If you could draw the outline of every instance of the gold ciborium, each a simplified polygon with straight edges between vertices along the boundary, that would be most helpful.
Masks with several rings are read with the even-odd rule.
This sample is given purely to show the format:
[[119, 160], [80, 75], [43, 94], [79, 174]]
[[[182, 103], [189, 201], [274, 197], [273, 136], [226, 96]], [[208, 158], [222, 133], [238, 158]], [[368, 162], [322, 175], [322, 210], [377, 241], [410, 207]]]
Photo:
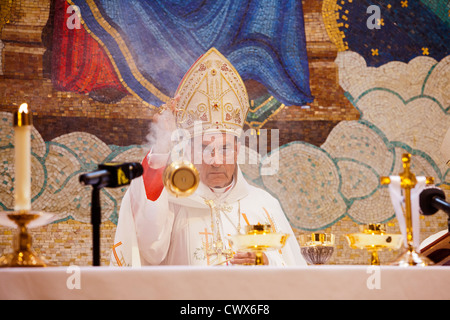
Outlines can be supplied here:
[[259, 224], [257, 225], [249, 225], [245, 227], [246, 234], [238, 234], [230, 236], [231, 245], [235, 250], [255, 252], [256, 256], [255, 265], [263, 265], [263, 253], [268, 250], [280, 249], [284, 247], [289, 236], [289, 234], [271, 232], [271, 225], [267, 224]]
[[21, 210], [20, 211], [4, 212], [0, 212], [0, 224], [5, 226], [18, 228], [18, 233], [14, 245], [13, 252], [0, 257], [0, 267], [44, 267], [48, 266], [44, 259], [34, 252], [32, 248], [32, 238], [28, 231], [28, 227], [36, 227], [45, 225], [52, 221], [53, 214], [33, 211]]
[[334, 251], [335, 236], [333, 234], [321, 233], [311, 233], [309, 234], [303, 234], [298, 236], [299, 243], [302, 255], [309, 264], [319, 265], [324, 264], [330, 259]]
[[367, 250], [371, 254], [370, 261], [370, 265], [380, 265], [380, 261], [378, 253], [379, 250], [385, 249], [398, 250], [402, 245], [403, 239], [401, 234], [390, 234], [386, 233], [386, 229], [384, 224], [369, 224], [364, 227], [362, 232], [358, 233], [354, 233], [345, 235], [349, 245], [353, 249], [363, 249]]

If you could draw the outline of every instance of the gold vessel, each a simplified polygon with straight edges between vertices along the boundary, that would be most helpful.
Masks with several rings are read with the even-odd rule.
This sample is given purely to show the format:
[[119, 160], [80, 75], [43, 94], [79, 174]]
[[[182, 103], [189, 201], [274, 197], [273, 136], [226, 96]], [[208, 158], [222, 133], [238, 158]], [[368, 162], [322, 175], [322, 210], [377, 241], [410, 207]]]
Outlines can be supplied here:
[[192, 163], [186, 160], [179, 160], [171, 163], [166, 167], [163, 173], [163, 182], [166, 189], [170, 194], [176, 197], [187, 197], [194, 193], [197, 188], [200, 181], [198, 170], [196, 168]]
[[249, 225], [245, 227], [246, 233], [244, 234], [238, 234], [230, 236], [231, 243], [234, 249], [244, 251], [253, 251], [256, 255], [255, 265], [263, 265], [263, 251], [270, 250], [280, 249], [284, 247], [289, 236], [289, 234], [271, 232], [271, 225], [265, 224], [259, 224], [257, 225]]
[[[51, 215], [39, 212], [21, 210], [17, 212], [1, 212], [2, 216], [6, 215], [9, 220], [13, 222], [12, 226], [16, 225], [18, 228], [18, 233], [12, 253], [6, 254], [0, 257], [0, 267], [44, 267], [48, 266], [44, 259], [39, 256], [32, 248], [32, 238], [28, 231], [28, 227], [33, 221], [35, 227], [46, 224], [50, 222], [49, 218]], [[7, 223], [1, 223], [4, 225], [11, 226]]]
[[370, 261], [370, 265], [380, 265], [380, 261], [378, 251], [385, 249], [398, 250], [402, 246], [403, 242], [402, 235], [400, 234], [390, 234], [386, 233], [386, 228], [384, 224], [368, 224], [361, 233], [354, 233], [345, 235], [349, 245], [353, 249], [363, 249], [367, 250], [371, 254]]
[[312, 233], [308, 234], [303, 234], [298, 236], [299, 243], [301, 252], [302, 255], [309, 264], [319, 265], [324, 264], [330, 259], [334, 251], [335, 237], [333, 234], [321, 233]]

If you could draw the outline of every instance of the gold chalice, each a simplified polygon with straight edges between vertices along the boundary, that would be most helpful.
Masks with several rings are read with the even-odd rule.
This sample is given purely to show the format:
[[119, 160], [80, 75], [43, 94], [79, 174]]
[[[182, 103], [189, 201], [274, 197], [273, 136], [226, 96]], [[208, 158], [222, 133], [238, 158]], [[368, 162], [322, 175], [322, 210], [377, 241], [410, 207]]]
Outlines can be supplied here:
[[361, 233], [357, 233], [347, 234], [346, 238], [350, 247], [354, 249], [363, 249], [368, 250], [371, 255], [370, 260], [370, 265], [380, 265], [380, 260], [378, 255], [378, 251], [384, 249], [392, 249], [397, 250], [402, 246], [403, 242], [402, 235], [400, 234], [390, 234], [386, 233], [386, 229], [384, 224], [368, 224]]
[[333, 234], [321, 233], [311, 233], [309, 234], [303, 234], [298, 237], [301, 253], [305, 259], [309, 264], [319, 265], [324, 264], [330, 259], [334, 251], [335, 236]]
[[271, 250], [280, 249], [284, 247], [289, 236], [289, 234], [271, 232], [271, 225], [265, 224], [263, 225], [260, 224], [256, 225], [250, 225], [246, 226], [246, 234], [238, 234], [230, 236], [231, 245], [234, 249], [242, 251], [250, 251], [255, 252], [256, 256], [255, 265], [263, 265], [263, 255], [264, 251]]
[[4, 212], [0, 212], [0, 224], [9, 227], [18, 227], [18, 233], [12, 253], [6, 254], [0, 257], [0, 267], [46, 267], [47, 263], [31, 248], [32, 244], [32, 238], [27, 229], [30, 228], [42, 226], [52, 222], [53, 216], [52, 214], [34, 211], [20, 210], [21, 211]]

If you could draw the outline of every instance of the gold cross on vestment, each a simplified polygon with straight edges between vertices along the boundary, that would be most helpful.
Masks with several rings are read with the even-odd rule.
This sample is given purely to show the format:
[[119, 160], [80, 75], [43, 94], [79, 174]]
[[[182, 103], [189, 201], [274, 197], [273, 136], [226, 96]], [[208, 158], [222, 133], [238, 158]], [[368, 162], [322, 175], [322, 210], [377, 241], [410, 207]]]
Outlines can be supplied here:
[[208, 266], [209, 264], [209, 257], [210, 255], [208, 253], [210, 244], [209, 243], [209, 235], [213, 235], [212, 233], [208, 232], [207, 227], [206, 229], [205, 227], [204, 232], [199, 232], [200, 235], [204, 235], [205, 237], [205, 250], [207, 262]]
[[218, 262], [222, 262], [221, 261], [223, 254], [227, 258], [232, 255], [232, 249], [225, 249], [220, 232], [220, 212], [227, 213], [231, 212], [232, 207], [224, 203], [218, 205], [217, 206], [213, 200], [204, 199], [205, 203], [210, 207], [211, 213], [211, 226], [213, 238], [213, 242], [210, 248], [208, 245], [206, 248], [206, 253], [207, 257], [213, 255], [217, 255]]

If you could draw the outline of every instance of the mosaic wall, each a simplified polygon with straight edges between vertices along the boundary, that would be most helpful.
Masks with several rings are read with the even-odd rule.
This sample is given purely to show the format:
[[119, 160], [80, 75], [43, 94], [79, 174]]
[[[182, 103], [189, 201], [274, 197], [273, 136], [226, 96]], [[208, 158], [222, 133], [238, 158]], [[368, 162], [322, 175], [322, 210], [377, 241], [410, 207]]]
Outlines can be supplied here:
[[[140, 162], [148, 151], [144, 146], [135, 146], [119, 147], [111, 145], [107, 145], [95, 136], [84, 132], [75, 132], [58, 137], [50, 141], [44, 142], [38, 131], [34, 127], [31, 134], [32, 156], [32, 188], [31, 193], [33, 208], [47, 212], [58, 213], [58, 220], [65, 220], [69, 218], [84, 222], [90, 222], [90, 198], [91, 192], [90, 187], [82, 186], [79, 182], [79, 174], [96, 170], [99, 163], [108, 162], [130, 162], [135, 161]], [[2, 185], [7, 187], [0, 195], [0, 205], [3, 210], [9, 210], [14, 207], [14, 181], [14, 132], [11, 113], [1, 112], [0, 143]], [[102, 206], [103, 216], [117, 224], [118, 212], [120, 202], [126, 190], [126, 187], [115, 189], [102, 189]]]
[[266, 159], [270, 163], [272, 155], [282, 159], [280, 170], [276, 176], [263, 176], [263, 182], [266, 187], [274, 192], [283, 204], [292, 224], [301, 229], [316, 230], [321, 229], [334, 223], [346, 214], [359, 223], [368, 223], [372, 221], [385, 221], [392, 217], [392, 209], [389, 205], [390, 199], [387, 188], [379, 185], [380, 176], [395, 175], [402, 171], [401, 154], [407, 152], [413, 154], [412, 169], [416, 175], [434, 176], [437, 185], [446, 184], [448, 168], [440, 150], [441, 143], [450, 125], [450, 118], [447, 114], [449, 99], [447, 91], [449, 83], [443, 80], [450, 78], [450, 56], [438, 62], [430, 57], [417, 57], [408, 63], [392, 62], [377, 68], [367, 67], [364, 59], [357, 53], [346, 51], [339, 54], [336, 62], [339, 66], [340, 84], [346, 91], [346, 95], [361, 112], [361, 118], [357, 121], [341, 121], [330, 133], [326, 141], [320, 148], [301, 142], [293, 142], [283, 146]]
[[[251, 79], [246, 79], [252, 106], [245, 128], [280, 129], [279, 147], [262, 157], [257, 165], [242, 165], [242, 169], [249, 182], [267, 190], [279, 199], [296, 234], [314, 231], [333, 232], [337, 237], [336, 251], [330, 262], [334, 264], [365, 264], [369, 255], [364, 251], [349, 249], [344, 234], [358, 231], [361, 225], [371, 222], [386, 222], [390, 232], [399, 232], [387, 189], [379, 184], [380, 176], [399, 173], [401, 169], [400, 156], [405, 151], [413, 154], [412, 169], [415, 174], [435, 177], [437, 184], [447, 190], [449, 186], [446, 162], [439, 150], [443, 138], [450, 125], [448, 110], [450, 106], [450, 63], [448, 43], [444, 41], [449, 27], [448, 8], [433, 1], [363, 1], [309, 0], [305, 1], [266, 1], [258, 12], [272, 12], [275, 4], [285, 6], [296, 4], [302, 10], [309, 74], [309, 88], [313, 101], [306, 100], [297, 106], [283, 103], [268, 90], [268, 85]], [[147, 150], [145, 142], [155, 107], [129, 91], [129, 84], [119, 77], [114, 78], [114, 67], [107, 68], [115, 51], [105, 49], [84, 29], [75, 29], [85, 50], [79, 51], [79, 58], [104, 61], [103, 67], [89, 69], [61, 55], [61, 48], [67, 47], [68, 42], [60, 42], [58, 49], [52, 39], [70, 31], [60, 26], [72, 14], [65, 11], [72, 2], [43, 0], [37, 1], [21, 1], [2, 6], [0, 18], [1, 41], [0, 116], [0, 210], [12, 210], [14, 165], [12, 113], [22, 101], [28, 101], [33, 111], [34, 123], [32, 138], [33, 208], [55, 213], [58, 222], [33, 230], [34, 246], [47, 260], [56, 265], [90, 265], [91, 259], [90, 188], [79, 185], [78, 174], [96, 169], [96, 164], [107, 161], [140, 161]], [[108, 264], [120, 203], [126, 188], [102, 189], [102, 265]], [[421, 233], [424, 238], [447, 227], [446, 215], [441, 213], [421, 219]], [[55, 83], [56, 58], [71, 66], [72, 83], [65, 77], [59, 77], [66, 87]], [[10, 250], [14, 232], [6, 227], [0, 227], [0, 254]], [[380, 7], [382, 16], [373, 23], [381, 27], [369, 30], [366, 23], [370, 15], [365, 10], [374, 3]], [[276, 175], [261, 175], [261, 170], [278, 156], [281, 161]], [[408, 43], [398, 40], [411, 32], [410, 28], [397, 29], [394, 24], [415, 24], [416, 37], [409, 37]], [[398, 252], [386, 252], [381, 255], [382, 263], [391, 260]], [[425, 31], [417, 22], [434, 18]], [[77, 91], [67, 88], [68, 83], [77, 84]], [[425, 45], [423, 35], [427, 31], [430, 39]], [[247, 32], [261, 26], [247, 25]], [[102, 1], [85, 1], [91, 5]], [[40, 35], [30, 30], [42, 30]], [[259, 19], [255, 11], [252, 19]], [[253, 151], [245, 148], [245, 155]]]

